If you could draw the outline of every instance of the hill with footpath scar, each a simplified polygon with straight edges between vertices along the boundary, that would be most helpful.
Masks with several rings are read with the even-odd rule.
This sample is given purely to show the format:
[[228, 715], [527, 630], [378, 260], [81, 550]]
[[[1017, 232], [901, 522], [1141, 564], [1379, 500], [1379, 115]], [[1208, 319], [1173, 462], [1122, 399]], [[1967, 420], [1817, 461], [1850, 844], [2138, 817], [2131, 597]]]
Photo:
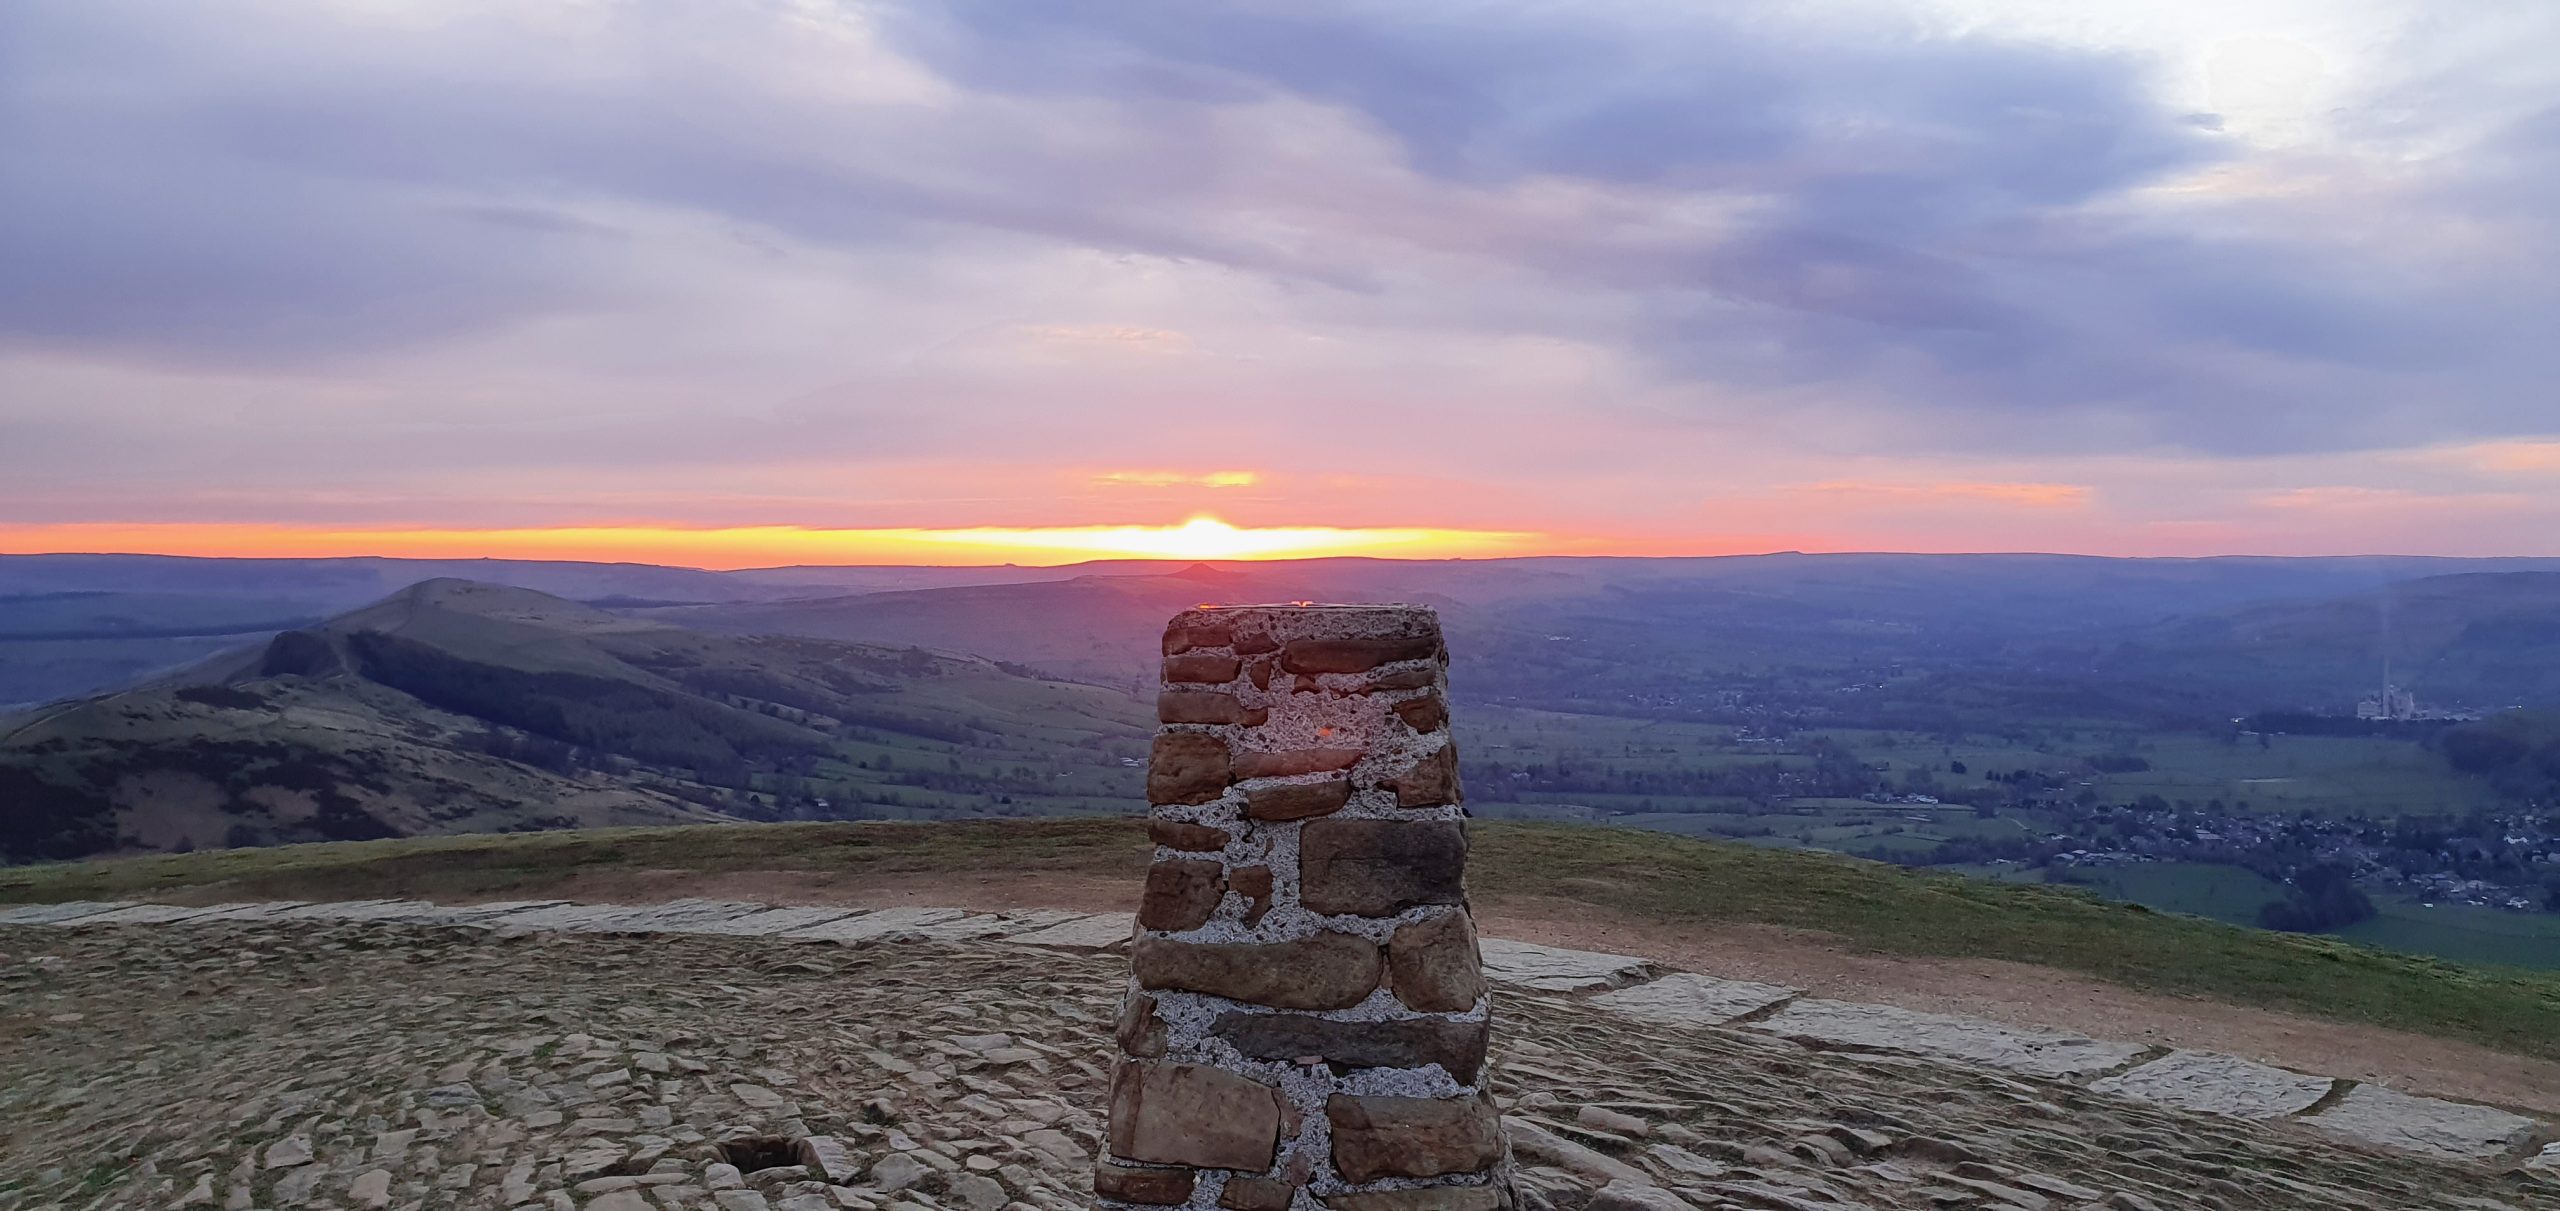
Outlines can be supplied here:
[[1134, 794], [1136, 778], [1120, 759], [1145, 752], [1140, 708], [1123, 693], [1035, 678], [976, 657], [807, 638], [716, 636], [619, 616], [534, 591], [458, 580], [429, 580], [358, 610], [236, 650], [153, 684], [0, 719], [0, 861], [74, 858], [94, 854], [467, 832], [767, 818], [801, 808], [848, 816], [910, 808], [1107, 810]]

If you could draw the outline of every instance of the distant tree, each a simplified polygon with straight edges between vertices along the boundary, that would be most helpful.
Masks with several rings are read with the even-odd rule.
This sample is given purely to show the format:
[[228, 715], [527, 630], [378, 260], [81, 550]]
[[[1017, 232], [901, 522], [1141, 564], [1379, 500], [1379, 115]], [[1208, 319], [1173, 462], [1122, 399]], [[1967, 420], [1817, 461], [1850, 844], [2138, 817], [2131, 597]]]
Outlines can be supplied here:
[[1951, 761], [1949, 765], [1949, 771], [1954, 774], [1965, 774], [1969, 772], [1967, 765], [1961, 761]]
[[2504, 732], [2483, 727], [2460, 727], [2447, 730], [2441, 738], [2442, 750], [2449, 764], [2460, 772], [2485, 774], [2506, 768], [2523, 759], [2531, 749], [2526, 742]]
[[2261, 926], [2287, 932], [2328, 932], [2372, 918], [2376, 911], [2369, 898], [2352, 884], [2351, 872], [2341, 865], [2324, 863], [2307, 868], [2297, 874], [2286, 899], [2267, 903], [2259, 912]]
[[12, 862], [77, 858], [115, 847], [117, 841], [112, 804], [100, 793], [84, 787], [56, 786], [29, 769], [0, 766], [0, 862]]

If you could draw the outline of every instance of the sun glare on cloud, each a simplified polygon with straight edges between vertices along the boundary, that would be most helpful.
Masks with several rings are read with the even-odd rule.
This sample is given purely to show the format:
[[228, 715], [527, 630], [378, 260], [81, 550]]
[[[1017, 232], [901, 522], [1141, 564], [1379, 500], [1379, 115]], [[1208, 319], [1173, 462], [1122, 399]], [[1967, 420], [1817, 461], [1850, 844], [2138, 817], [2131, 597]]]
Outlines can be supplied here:
[[1093, 481], [1099, 485], [1115, 487], [1194, 487], [1217, 488], [1249, 487], [1259, 482], [1260, 476], [1251, 471], [1223, 471], [1204, 473], [1194, 473], [1163, 471], [1114, 471], [1096, 475]]

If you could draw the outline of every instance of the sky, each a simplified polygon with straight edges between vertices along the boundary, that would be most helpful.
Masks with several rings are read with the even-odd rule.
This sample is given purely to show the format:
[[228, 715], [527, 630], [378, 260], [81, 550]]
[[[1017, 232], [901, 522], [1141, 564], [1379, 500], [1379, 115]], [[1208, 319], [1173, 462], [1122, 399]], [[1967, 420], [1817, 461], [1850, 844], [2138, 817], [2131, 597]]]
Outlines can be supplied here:
[[1095, 556], [1711, 554], [1769, 550], [2044, 550], [2126, 555], [2560, 552], [2560, 5], [2544, 0], [1867, 0], [1616, 3], [675, 0], [13, 0], [0, 6], [0, 551], [544, 556], [747, 566], [800, 562], [1057, 563]]

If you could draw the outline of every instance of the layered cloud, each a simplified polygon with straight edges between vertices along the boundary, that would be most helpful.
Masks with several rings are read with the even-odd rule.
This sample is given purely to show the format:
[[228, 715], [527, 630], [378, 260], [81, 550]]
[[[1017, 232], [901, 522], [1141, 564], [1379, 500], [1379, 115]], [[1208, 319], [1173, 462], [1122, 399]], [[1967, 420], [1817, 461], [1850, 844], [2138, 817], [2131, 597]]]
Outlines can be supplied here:
[[1170, 525], [1207, 506], [1243, 524], [1547, 534], [1653, 550], [1755, 537], [1846, 546], [2356, 549], [2378, 540], [2357, 492], [2455, 500], [2467, 542], [2549, 550], [2560, 505], [2509, 483], [2555, 449], [2560, 297], [2560, 9], [2483, 5], [2442, 20], [2417, 3], [2062, 6], [1970, 0], [1696, 6], [1103, 2], [902, 5], [786, 0], [164, 4], [25, 0], [0, 14], [0, 507], [29, 522], [929, 528]]

